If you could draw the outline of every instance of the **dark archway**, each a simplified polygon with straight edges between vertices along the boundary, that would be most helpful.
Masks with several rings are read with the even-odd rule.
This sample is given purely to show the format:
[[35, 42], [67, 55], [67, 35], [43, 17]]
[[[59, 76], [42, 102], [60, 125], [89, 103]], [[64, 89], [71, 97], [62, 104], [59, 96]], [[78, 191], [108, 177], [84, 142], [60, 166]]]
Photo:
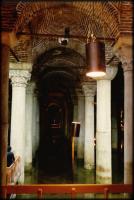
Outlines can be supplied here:
[[[71, 153], [70, 144], [70, 137], [71, 123], [73, 119], [73, 106], [71, 98], [69, 86], [68, 88], [66, 87], [70, 85], [66, 83], [71, 81], [71, 80], [68, 76], [61, 72], [55, 73], [57, 72], [53, 73], [50, 73], [46, 78], [42, 80], [39, 91], [40, 95], [39, 99], [40, 105], [40, 142], [39, 146], [40, 162], [41, 167], [45, 168], [48, 172], [48, 168], [53, 173], [56, 169], [56, 172], [60, 171], [60, 173], [64, 170], [68, 168], [69, 169], [69, 165], [71, 165], [70, 160]], [[42, 153], [43, 151], [44, 159], [44, 163], [42, 157]], [[50, 167], [51, 166], [52, 166], [55, 165], [54, 169]]]
[[75, 88], [80, 86], [80, 73], [79, 68], [85, 65], [84, 58], [79, 54], [73, 50], [67, 48], [62, 47], [58, 48], [52, 49], [40, 56], [37, 60], [33, 68], [33, 79], [35, 79], [37, 83], [39, 93], [40, 115], [40, 131], [39, 154], [39, 166], [47, 171], [53, 172], [55, 171], [57, 172], [68, 171], [68, 169], [71, 169], [71, 124], [73, 120], [73, 101], [72, 96], [75, 96]]

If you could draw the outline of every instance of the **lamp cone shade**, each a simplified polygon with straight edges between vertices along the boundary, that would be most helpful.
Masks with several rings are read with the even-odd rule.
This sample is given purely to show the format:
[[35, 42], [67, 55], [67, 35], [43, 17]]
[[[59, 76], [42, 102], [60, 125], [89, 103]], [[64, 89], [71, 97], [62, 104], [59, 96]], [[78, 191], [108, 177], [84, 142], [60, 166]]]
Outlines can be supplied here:
[[105, 59], [105, 44], [102, 42], [95, 40], [96, 41], [92, 41], [86, 44], [86, 57], [88, 70], [86, 74], [86, 76], [93, 77], [100, 77], [105, 75], [106, 74]]

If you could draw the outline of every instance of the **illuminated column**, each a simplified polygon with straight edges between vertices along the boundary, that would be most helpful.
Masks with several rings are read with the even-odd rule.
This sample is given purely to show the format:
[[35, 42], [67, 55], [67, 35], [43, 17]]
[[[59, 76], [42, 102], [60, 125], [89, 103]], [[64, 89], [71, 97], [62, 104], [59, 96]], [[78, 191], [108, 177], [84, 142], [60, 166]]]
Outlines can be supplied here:
[[78, 122], [80, 122], [80, 130], [79, 137], [77, 139], [78, 143], [77, 144], [77, 158], [79, 159], [83, 159], [84, 157], [84, 143], [85, 127], [85, 102], [84, 95], [81, 89], [76, 89], [77, 94], [78, 98]]
[[132, 172], [133, 158], [133, 115], [133, 93], [133, 66], [132, 62], [130, 63], [123, 63], [124, 77], [124, 183], [127, 184], [132, 184], [133, 170]]
[[91, 83], [86, 83], [81, 86], [83, 86], [83, 90], [85, 95], [85, 135], [84, 152], [84, 167], [87, 169], [94, 169], [95, 161], [94, 141], [94, 99], [96, 88], [96, 83], [94, 82], [89, 82]]
[[15, 155], [16, 157], [17, 155], [21, 157], [21, 173], [20, 182], [23, 183], [24, 181], [24, 164], [25, 154], [27, 153], [25, 150], [25, 104], [26, 88], [27, 82], [30, 78], [30, 73], [26, 70], [10, 70], [10, 76], [12, 84], [12, 102], [11, 121], [11, 145]]
[[27, 85], [26, 92], [26, 116], [25, 125], [26, 129], [25, 134], [26, 132], [25, 137], [25, 150], [27, 153], [25, 155], [25, 166], [30, 169], [32, 165], [32, 141], [33, 137], [32, 139], [33, 129], [33, 120], [32, 122], [33, 116], [33, 111], [34, 107], [33, 102], [34, 84], [35, 83], [30, 83]]
[[115, 67], [107, 67], [106, 70], [106, 75], [103, 77], [97, 80], [97, 121], [96, 140], [96, 183], [112, 183], [112, 172], [111, 153], [111, 81], [115, 76], [117, 72], [117, 68]]
[[122, 65], [124, 73], [124, 183], [127, 184], [132, 184], [133, 172], [132, 168], [133, 164], [133, 64], [132, 47], [133, 49], [132, 43], [133, 45], [132, 37], [127, 37], [123, 36], [125, 37], [120, 37], [116, 44], [115, 43], [114, 50], [115, 54], [116, 54], [122, 63]]

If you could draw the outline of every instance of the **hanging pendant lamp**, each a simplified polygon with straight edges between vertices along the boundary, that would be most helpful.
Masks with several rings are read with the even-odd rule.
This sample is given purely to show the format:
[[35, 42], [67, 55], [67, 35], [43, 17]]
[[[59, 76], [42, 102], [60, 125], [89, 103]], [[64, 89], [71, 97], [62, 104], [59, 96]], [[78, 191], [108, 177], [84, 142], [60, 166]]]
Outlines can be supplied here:
[[105, 59], [105, 44], [103, 42], [95, 40], [92, 37], [90, 42], [86, 44], [86, 61], [87, 59], [88, 73], [87, 71], [86, 76], [88, 76], [94, 78], [101, 77], [105, 75], [106, 74]]

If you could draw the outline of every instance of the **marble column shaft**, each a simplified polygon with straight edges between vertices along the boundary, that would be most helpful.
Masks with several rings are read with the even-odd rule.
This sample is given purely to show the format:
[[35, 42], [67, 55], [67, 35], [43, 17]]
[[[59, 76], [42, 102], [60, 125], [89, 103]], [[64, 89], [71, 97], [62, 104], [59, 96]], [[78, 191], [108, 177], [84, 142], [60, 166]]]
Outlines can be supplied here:
[[84, 123], [85, 121], [85, 104], [84, 93], [83, 95], [82, 90], [78, 90], [77, 88], [78, 102], [78, 122], [80, 122], [80, 130], [79, 137], [77, 139], [77, 158], [80, 159], [84, 159], [84, 143], [85, 127]]
[[112, 172], [111, 147], [111, 81], [115, 76], [117, 72], [117, 68], [115, 67], [107, 67], [106, 71], [106, 75], [98, 80], [97, 81], [97, 121], [96, 140], [96, 183], [104, 183], [108, 184], [112, 183]]
[[26, 122], [25, 126], [26, 128], [25, 134], [26, 132], [25, 137], [25, 141], [26, 151], [27, 153], [25, 155], [25, 165], [28, 167], [30, 167], [32, 163], [32, 140], [33, 124], [33, 120], [32, 122], [33, 116], [33, 97], [34, 89], [34, 85], [33, 83], [29, 83], [27, 86], [26, 91], [26, 119], [25, 124]]
[[127, 184], [131, 184], [133, 180], [132, 179], [133, 169], [132, 171], [133, 155], [133, 118], [133, 76], [132, 67], [132, 63], [126, 63], [123, 65], [124, 75], [124, 183]]
[[[78, 102], [76, 98], [76, 96], [75, 98], [72, 94], [73, 104], [73, 121], [76, 122], [78, 121]], [[77, 147], [78, 139], [76, 136], [74, 139], [74, 151], [77, 152]]]
[[30, 74], [28, 71], [24, 70], [11, 70], [9, 75], [10, 75], [11, 80], [12, 84], [12, 101], [11, 120], [11, 145], [15, 155], [16, 157], [17, 155], [21, 157], [21, 173], [20, 182], [23, 183], [24, 181], [24, 162], [25, 154], [27, 153], [25, 150], [25, 105], [26, 87], [27, 82], [30, 78]]
[[74, 104], [74, 108], [73, 117], [73, 121], [77, 121], [78, 119], [78, 104]]
[[111, 132], [112, 138], [111, 136], [112, 142], [112, 149], [117, 150], [118, 148], [118, 133], [117, 124], [117, 120], [116, 116], [113, 116], [111, 119]]
[[111, 166], [112, 168], [111, 159], [111, 110], [110, 106], [111, 96], [111, 81], [109, 80], [98, 80], [97, 83], [97, 122], [96, 141], [96, 172], [97, 180], [96, 178], [97, 183], [107, 183], [111, 183], [112, 174]]
[[124, 183], [127, 184], [132, 184], [133, 170], [133, 145], [133, 55], [132, 51], [133, 47], [133, 39], [132, 35], [127, 35], [129, 36], [121, 36], [116, 43], [113, 48], [113, 50], [115, 54], [120, 60], [121, 61], [124, 72]]
[[84, 166], [85, 168], [91, 170], [89, 169], [94, 169], [95, 162], [95, 158], [94, 141], [94, 99], [96, 87], [96, 84], [93, 82], [87, 84], [83, 84], [83, 89], [85, 96], [85, 135], [84, 152]]

